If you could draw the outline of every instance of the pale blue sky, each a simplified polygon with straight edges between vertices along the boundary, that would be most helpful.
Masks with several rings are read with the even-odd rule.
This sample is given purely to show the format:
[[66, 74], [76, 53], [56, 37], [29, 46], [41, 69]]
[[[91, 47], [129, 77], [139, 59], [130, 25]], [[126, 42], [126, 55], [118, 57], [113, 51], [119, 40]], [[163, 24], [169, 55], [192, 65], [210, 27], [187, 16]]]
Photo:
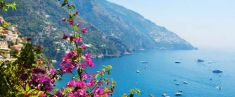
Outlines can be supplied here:
[[195, 46], [201, 48], [205, 47], [218, 48], [235, 49], [235, 0], [107, 0], [113, 2], [114, 2], [127, 8], [137, 12], [144, 16], [146, 18], [156, 23], [156, 24], [164, 26], [170, 30], [176, 33], [183, 38], [190, 42]]

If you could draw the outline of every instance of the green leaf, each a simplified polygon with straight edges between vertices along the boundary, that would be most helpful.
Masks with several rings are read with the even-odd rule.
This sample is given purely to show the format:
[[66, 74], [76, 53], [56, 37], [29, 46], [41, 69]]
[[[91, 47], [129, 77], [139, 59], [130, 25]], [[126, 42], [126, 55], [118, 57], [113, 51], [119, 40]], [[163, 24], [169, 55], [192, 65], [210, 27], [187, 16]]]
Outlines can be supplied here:
[[134, 94], [132, 95], [136, 94], [140, 95], [141, 93], [142, 92], [138, 89], [137, 88], [133, 89], [130, 89], [130, 94]]
[[29, 96], [32, 97], [40, 97], [37, 95], [31, 95], [33, 96]]
[[32, 89], [28, 91], [28, 93], [32, 93], [36, 90], [34, 89]]
[[33, 67], [34, 65], [34, 67], [38, 65], [36, 64], [32, 64]]
[[100, 75], [98, 72], [95, 77], [96, 80]]
[[68, 5], [68, 9], [71, 10], [75, 10], [76, 9], [75, 5]]
[[66, 6], [68, 4], [68, 0], [64, 0], [64, 3], [63, 1], [62, 7]]
[[72, 28], [75, 32], [78, 32], [79, 31], [79, 27], [75, 25], [73, 25]]
[[111, 70], [112, 69], [112, 65], [108, 65], [103, 67], [107, 70]]
[[141, 91], [138, 89], [136, 89], [136, 92], [137, 94], [141, 94]]
[[29, 84], [26, 84], [26, 91], [29, 91], [30, 87], [29, 88]]
[[15, 10], [16, 10], [16, 3], [14, 2], [12, 3], [6, 4], [7, 7], [12, 9]]

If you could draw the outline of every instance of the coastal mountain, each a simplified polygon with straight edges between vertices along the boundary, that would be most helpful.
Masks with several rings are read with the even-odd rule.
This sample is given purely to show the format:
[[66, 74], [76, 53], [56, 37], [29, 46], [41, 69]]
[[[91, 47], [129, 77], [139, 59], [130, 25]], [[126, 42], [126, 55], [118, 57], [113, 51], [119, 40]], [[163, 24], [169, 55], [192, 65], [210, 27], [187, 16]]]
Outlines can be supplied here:
[[[105, 0], [74, 0], [73, 2], [76, 4], [80, 14], [80, 18], [77, 19], [84, 25], [80, 25], [89, 29], [88, 33], [85, 37], [85, 41], [89, 41], [92, 46], [91, 51], [95, 54], [100, 57], [105, 56], [118, 56], [128, 52], [130, 52], [141, 49], [148, 49], [152, 48], [163, 49], [193, 49], [193, 46], [172, 32], [163, 27], [157, 25], [146, 19], [142, 16], [137, 13], [115, 4], [109, 2]], [[9, 21], [18, 26], [19, 30], [23, 36], [32, 37], [34, 43], [42, 45], [45, 49], [46, 54], [52, 57], [57, 55], [54, 55], [57, 50], [64, 51], [68, 50], [70, 48], [63, 48], [69, 43], [65, 43], [61, 40], [63, 33], [71, 33], [69, 27], [64, 23], [60, 20], [64, 17], [68, 17], [66, 15], [67, 13], [65, 9], [61, 8], [60, 3], [56, 0], [14, 0], [17, 4], [17, 10], [11, 10], [3, 15], [7, 21]], [[13, 1], [11, 0], [5, 0], [8, 1]]]
[[168, 30], [164, 27], [157, 25], [150, 21], [146, 19], [138, 13], [134, 12], [116, 4], [109, 2], [105, 0], [73, 0], [77, 5], [78, 6], [78, 10], [80, 10], [81, 16], [83, 18], [90, 23], [103, 32], [107, 35], [112, 36], [119, 39], [125, 44], [127, 45], [129, 49], [133, 50], [145, 48], [171, 49], [193, 49], [193, 46], [183, 39], [174, 33]]
[[[53, 58], [54, 58], [54, 56], [60, 55], [65, 51], [69, 49], [68, 47], [69, 43], [65, 43], [62, 39], [64, 33], [65, 33], [69, 34], [71, 30], [68, 25], [63, 22], [61, 18], [67, 17], [68, 12], [62, 8], [59, 2], [55, 0], [46, 0], [48, 1], [40, 0], [14, 0], [17, 4], [17, 10], [10, 10], [6, 13], [4, 13], [4, 16], [6, 20], [17, 26], [24, 37], [28, 37], [32, 38], [33, 42], [38, 45], [42, 45], [45, 50], [45, 53], [49, 56]], [[125, 52], [128, 52], [128, 48], [122, 43], [121, 44], [120, 40], [113, 37], [107, 36], [98, 29], [96, 28], [91, 24], [82, 18], [78, 18], [77, 20], [83, 25], [80, 26], [88, 28], [88, 32], [90, 32], [85, 35], [84, 41], [89, 41], [89, 42], [92, 46], [91, 50], [95, 55], [100, 57], [105, 56], [119, 56]], [[60, 50], [59, 52], [56, 50]]]

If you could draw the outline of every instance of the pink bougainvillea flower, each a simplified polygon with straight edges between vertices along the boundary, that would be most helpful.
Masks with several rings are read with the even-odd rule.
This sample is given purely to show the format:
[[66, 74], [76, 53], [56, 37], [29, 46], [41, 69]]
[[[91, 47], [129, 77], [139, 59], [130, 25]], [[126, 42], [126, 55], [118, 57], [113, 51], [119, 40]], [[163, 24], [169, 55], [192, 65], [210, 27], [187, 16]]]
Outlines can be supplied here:
[[81, 89], [85, 88], [85, 82], [81, 81], [72, 80], [67, 83], [67, 87], [71, 87], [69, 88], [73, 87], [77, 87]]
[[69, 25], [73, 25], [74, 24], [74, 20], [69, 20]]
[[80, 46], [80, 48], [85, 49], [87, 48], [87, 46], [83, 44]]
[[60, 64], [60, 68], [61, 67], [63, 73], [71, 73], [75, 67], [72, 63], [68, 61], [69, 60], [71, 59], [66, 59], [68, 60], [63, 62]]
[[81, 39], [83, 38], [77, 37], [72, 40], [76, 43], [82, 43], [83, 40]]
[[41, 91], [52, 91], [53, 89], [54, 82], [51, 78], [44, 74], [38, 73], [33, 73], [32, 76], [32, 78], [30, 82], [29, 83], [31, 87], [32, 85], [32, 88], [37, 88]]
[[63, 35], [63, 39], [68, 39], [69, 37], [69, 35], [65, 34]]
[[94, 67], [94, 64], [92, 60], [90, 59], [86, 59], [85, 61], [88, 66], [90, 67]]
[[72, 80], [67, 83], [67, 87], [71, 88], [71, 87], [75, 86], [76, 81], [74, 80]]
[[78, 89], [77, 91], [73, 91], [68, 93], [68, 97], [89, 97], [91, 96], [87, 96], [86, 90], [84, 89]]
[[78, 91], [79, 95], [77, 96], [82, 97], [86, 97], [86, 93], [87, 95], [86, 90], [87, 89], [79, 89]]
[[82, 89], [85, 88], [85, 82], [83, 81], [78, 81], [76, 85], [78, 87]]
[[71, 51], [71, 52], [66, 53], [64, 57], [63, 55], [62, 61], [60, 65], [61, 68], [63, 73], [69, 73], [73, 71], [73, 70], [77, 65], [78, 64], [74, 64], [72, 61], [73, 58], [77, 56], [77, 53], [75, 51]]
[[77, 53], [75, 51], [71, 51], [65, 55], [64, 58], [70, 59], [77, 56]]
[[97, 83], [99, 86], [102, 86], [103, 83], [100, 81]]
[[80, 27], [82, 25], [79, 23], [78, 22], [77, 27]]
[[83, 69], [81, 68], [86, 68], [86, 64], [80, 64], [79, 63], [78, 68]]
[[86, 85], [88, 88], [92, 88], [94, 86], [90, 83], [86, 83]]
[[94, 79], [89, 79], [91, 80], [87, 83], [86, 84], [87, 87], [91, 88], [96, 84], [96, 80]]
[[87, 73], [83, 73], [81, 74], [82, 78], [86, 79], [90, 78], [90, 74], [89, 76]]
[[77, 92], [69, 92], [68, 95], [68, 97], [77, 97]]
[[86, 55], [85, 53], [85, 62], [89, 67], [93, 67], [94, 65], [94, 64], [91, 57], [92, 56], [91, 53], [87, 53]]
[[55, 69], [51, 69], [50, 72], [50, 73], [53, 77], [57, 72], [57, 70]]
[[87, 29], [86, 28], [82, 28], [82, 33], [87, 33]]
[[102, 89], [98, 87], [99, 88], [94, 89], [94, 92], [93, 90], [94, 97], [98, 97], [102, 96], [103, 97], [104, 93], [105, 94], [103, 90], [104, 89]]

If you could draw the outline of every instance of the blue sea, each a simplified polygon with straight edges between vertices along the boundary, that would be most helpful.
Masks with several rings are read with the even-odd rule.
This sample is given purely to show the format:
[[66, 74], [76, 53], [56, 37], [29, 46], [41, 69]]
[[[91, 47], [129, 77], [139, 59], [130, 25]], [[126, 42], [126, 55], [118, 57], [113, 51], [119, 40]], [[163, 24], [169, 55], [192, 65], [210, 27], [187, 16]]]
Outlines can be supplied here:
[[[235, 97], [235, 51], [211, 50], [177, 50], [173, 51], [163, 50], [145, 50], [147, 51], [136, 52], [130, 55], [123, 56], [118, 58], [111, 58], [95, 59], [96, 66], [88, 71], [91, 72], [95, 72], [101, 69], [103, 65], [112, 65], [113, 67], [110, 78], [111, 78], [117, 81], [117, 86], [113, 97], [120, 97], [124, 93], [128, 93], [130, 88], [139, 88], [142, 92], [142, 94], [135, 97], [148, 97], [153, 94], [156, 97], [162, 97], [162, 93], [167, 93], [169, 96], [174, 97], [177, 90], [182, 90], [182, 97]], [[71, 77], [71, 75], [66, 74], [61, 81], [57, 82], [57, 87], [64, 87], [66, 83]], [[224, 72], [220, 74], [214, 74], [212, 71], [214, 70], [221, 70]], [[198, 58], [204, 60], [204, 62], [197, 62]], [[145, 61], [148, 63], [143, 63], [140, 61]], [[174, 63], [179, 62], [181, 63]], [[186, 82], [187, 84], [183, 83]]]

